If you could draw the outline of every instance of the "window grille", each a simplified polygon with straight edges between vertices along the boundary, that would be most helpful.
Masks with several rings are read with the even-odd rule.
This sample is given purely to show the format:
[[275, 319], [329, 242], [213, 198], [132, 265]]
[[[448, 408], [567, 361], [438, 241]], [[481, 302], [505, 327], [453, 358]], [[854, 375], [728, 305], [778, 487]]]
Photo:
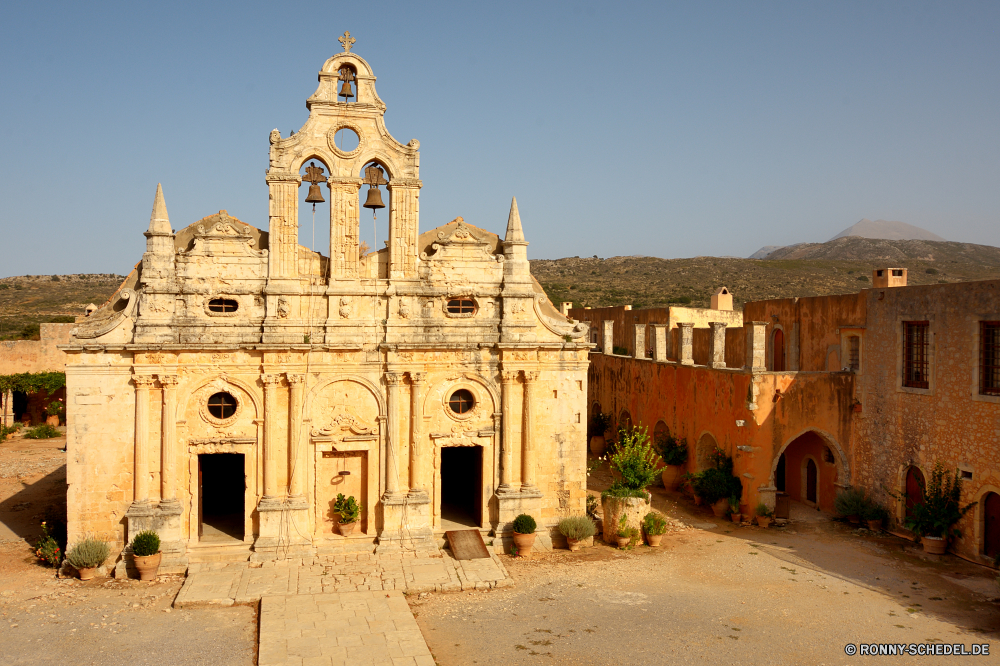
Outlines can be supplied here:
[[903, 362], [903, 386], [908, 387], [925, 389], [929, 388], [929, 321], [912, 321], [903, 323], [904, 335]]
[[980, 326], [980, 394], [987, 395], [1000, 395], [1000, 321], [981, 321]]
[[858, 372], [860, 365], [860, 336], [848, 336], [848, 365], [850, 370], [854, 372]]
[[447, 311], [451, 314], [473, 314], [475, 311], [475, 303], [472, 299], [462, 298], [457, 298], [453, 299], [450, 299], [447, 304]]
[[227, 419], [236, 413], [237, 403], [234, 397], [228, 393], [223, 392], [219, 392], [210, 397], [207, 404], [208, 409], [211, 415], [219, 419]]
[[459, 389], [450, 396], [448, 404], [452, 411], [458, 414], [464, 414], [472, 410], [475, 404], [474, 398], [471, 392], [465, 389]]
[[238, 301], [231, 299], [216, 298], [209, 301], [208, 307], [211, 312], [224, 313], [235, 312], [238, 308]]

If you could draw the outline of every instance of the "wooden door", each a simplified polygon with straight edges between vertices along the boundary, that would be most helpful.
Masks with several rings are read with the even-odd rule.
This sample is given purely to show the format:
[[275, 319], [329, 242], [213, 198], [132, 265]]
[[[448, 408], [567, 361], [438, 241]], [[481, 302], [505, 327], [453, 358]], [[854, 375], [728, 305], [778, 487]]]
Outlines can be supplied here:
[[779, 329], [775, 331], [773, 339], [773, 371], [782, 372], [785, 370], [785, 347], [783, 331]]
[[1000, 494], [992, 493], [988, 493], [983, 504], [984, 518], [984, 554], [988, 557], [997, 557], [1000, 553]]
[[923, 497], [924, 477], [920, 470], [915, 467], [910, 467], [907, 472], [905, 485], [906, 491], [905, 515], [908, 519], [912, 514], [912, 510], [915, 505], [922, 503]]
[[817, 467], [814, 461], [811, 458], [806, 460], [806, 499], [811, 502], [816, 503], [817, 501]]
[[324, 535], [336, 533], [336, 524], [339, 518], [333, 511], [333, 505], [338, 495], [353, 496], [361, 506], [358, 532], [368, 532], [369, 501], [368, 496], [368, 464], [366, 451], [350, 451], [344, 452], [328, 451], [323, 453], [317, 466], [316, 489], [317, 532]]

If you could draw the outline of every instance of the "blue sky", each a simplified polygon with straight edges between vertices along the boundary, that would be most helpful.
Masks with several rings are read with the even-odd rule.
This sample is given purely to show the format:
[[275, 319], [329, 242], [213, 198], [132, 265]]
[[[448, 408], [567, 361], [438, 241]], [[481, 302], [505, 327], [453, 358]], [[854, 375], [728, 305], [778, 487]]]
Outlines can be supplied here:
[[156, 185], [162, 183], [174, 229], [224, 208], [247, 223], [266, 228], [268, 132], [276, 126], [286, 135], [306, 120], [305, 100], [316, 88], [316, 73], [326, 58], [341, 50], [336, 37], [350, 29], [357, 52], [374, 67], [390, 133], [402, 142], [421, 141], [421, 230], [430, 229], [461, 215], [470, 223], [502, 233], [512, 194], [517, 196], [532, 258], [642, 254], [655, 256], [748, 255], [763, 245], [826, 240], [862, 218], [903, 220], [955, 241], [1000, 245], [1000, 3], [433, 3], [101, 3], [7, 3], [0, 29], [0, 275], [127, 271], [140, 258]]

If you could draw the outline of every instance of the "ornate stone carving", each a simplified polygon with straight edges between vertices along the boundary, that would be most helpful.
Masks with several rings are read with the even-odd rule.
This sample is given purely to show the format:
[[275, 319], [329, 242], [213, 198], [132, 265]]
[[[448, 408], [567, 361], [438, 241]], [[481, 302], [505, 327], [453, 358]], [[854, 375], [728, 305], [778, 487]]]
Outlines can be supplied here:
[[387, 385], [400, 385], [403, 381], [403, 373], [385, 373], [385, 380]]
[[406, 298], [400, 300], [398, 311], [399, 316], [404, 319], [408, 319], [410, 315], [410, 311], [408, 299], [404, 299]]
[[349, 434], [358, 435], [376, 435], [376, 427], [367, 425], [357, 416], [353, 413], [349, 406], [339, 405], [333, 405], [326, 420], [327, 425], [311, 430], [311, 436], [316, 437], [324, 437], [341, 436]]
[[134, 384], [137, 388], [149, 388], [153, 386], [155, 378], [153, 375], [133, 375], [132, 379]]
[[284, 319], [288, 317], [290, 313], [290, 303], [288, 298], [284, 296], [279, 296], [277, 303], [276, 311], [279, 318]]
[[340, 299], [339, 315], [343, 318], [347, 318], [351, 316], [350, 298], [343, 296]]

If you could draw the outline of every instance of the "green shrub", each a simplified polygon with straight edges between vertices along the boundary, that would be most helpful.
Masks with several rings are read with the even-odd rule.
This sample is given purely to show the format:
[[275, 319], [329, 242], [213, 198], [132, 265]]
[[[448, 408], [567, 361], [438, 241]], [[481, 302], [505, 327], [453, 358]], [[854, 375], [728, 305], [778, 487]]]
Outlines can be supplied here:
[[905, 522], [906, 527], [921, 536], [944, 537], [962, 537], [962, 531], [954, 526], [978, 502], [971, 502], [964, 507], [960, 507], [961, 479], [956, 469], [954, 476], [946, 470], [941, 462], [936, 462], [929, 483], [921, 486], [922, 502], [913, 506], [911, 515]]
[[62, 560], [63, 554], [63, 549], [58, 538], [61, 527], [64, 532], [64, 526], [47, 521], [41, 523], [42, 529], [42, 534], [36, 543], [35, 552], [35, 556], [51, 566], [59, 566]]
[[930, 275], [934, 275], [938, 274], [938, 270], [934, 268], [927, 268], [925, 272]]
[[337, 496], [333, 506], [333, 512], [340, 515], [340, 522], [343, 524], [350, 524], [356, 522], [359, 518], [361, 511], [361, 507], [353, 496], [345, 497], [342, 493]]
[[838, 494], [835, 500], [835, 509], [838, 514], [844, 517], [851, 516], [862, 516], [866, 509], [871, 503], [864, 489], [853, 487], [842, 491]]
[[669, 465], [681, 466], [685, 464], [688, 458], [688, 451], [686, 439], [678, 439], [668, 435], [661, 435], [656, 442], [659, 452], [664, 464]]
[[530, 534], [534, 533], [537, 527], [536, 522], [533, 517], [527, 514], [520, 514], [513, 520], [513, 529], [515, 533], [522, 534]]
[[766, 506], [762, 501], [756, 507], [755, 512], [757, 516], [766, 517], [773, 517], [773, 511]]
[[732, 513], [736, 513], [739, 512], [739, 507], [741, 495], [733, 495], [728, 498], [730, 508]]
[[627, 523], [627, 516], [625, 512], [622, 512], [619, 517], [617, 535], [619, 537], [624, 538], [629, 536], [629, 529]]
[[151, 530], [140, 531], [133, 539], [132, 544], [133, 555], [142, 557], [154, 555], [160, 550], [160, 539], [157, 533]]
[[629, 354], [627, 348], [619, 346], [613, 345], [612, 350], [612, 354], [617, 355], [628, 356]]
[[16, 422], [10, 426], [6, 426], [0, 425], [0, 442], [4, 441], [8, 435], [16, 432], [20, 430], [22, 426], [21, 422]]
[[24, 437], [30, 439], [48, 439], [61, 436], [60, 430], [46, 423], [31, 428], [25, 433]]
[[599, 412], [591, 418], [591, 436], [603, 436], [610, 428], [612, 423], [612, 419], [610, 415]]
[[872, 500], [864, 509], [860, 516], [863, 519], [867, 521], [872, 521], [879, 520], [884, 521], [888, 520], [889, 513], [885, 506]]
[[713, 504], [721, 499], [728, 498], [734, 495], [742, 497], [742, 481], [733, 474], [733, 463], [732, 458], [728, 456], [721, 449], [716, 448], [713, 457], [715, 465], [713, 467], [694, 474], [691, 481], [692, 490], [708, 504]]
[[642, 524], [643, 529], [647, 535], [661, 535], [665, 533], [667, 524], [664, 515], [651, 511], [644, 516]]
[[620, 478], [616, 480], [612, 487], [618, 486], [624, 489], [632, 491], [643, 491], [656, 480], [659, 475], [658, 463], [662, 462], [658, 454], [654, 451], [647, 434], [646, 428], [633, 428], [630, 432], [623, 428], [619, 430], [619, 440], [615, 451], [610, 457], [610, 463], [611, 469], [619, 474]]
[[560, 521], [558, 525], [558, 529], [563, 536], [569, 539], [579, 540], [588, 538], [594, 536], [596, 532], [596, 527], [593, 521], [586, 516], [570, 516]]
[[865, 282], [869, 281], [868, 277], [864, 275], [861, 275], [857, 277], [857, 281]]
[[56, 400], [51, 402], [46, 406], [45, 410], [46, 416], [62, 416], [65, 410], [64, 404], [60, 400]]
[[85, 568], [95, 568], [101, 565], [108, 557], [110, 553], [110, 548], [108, 543], [100, 539], [92, 537], [87, 537], [72, 547], [67, 553], [66, 560], [74, 567], [78, 569]]

